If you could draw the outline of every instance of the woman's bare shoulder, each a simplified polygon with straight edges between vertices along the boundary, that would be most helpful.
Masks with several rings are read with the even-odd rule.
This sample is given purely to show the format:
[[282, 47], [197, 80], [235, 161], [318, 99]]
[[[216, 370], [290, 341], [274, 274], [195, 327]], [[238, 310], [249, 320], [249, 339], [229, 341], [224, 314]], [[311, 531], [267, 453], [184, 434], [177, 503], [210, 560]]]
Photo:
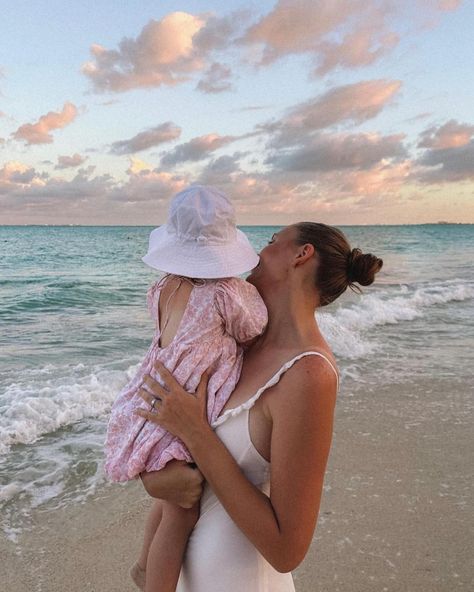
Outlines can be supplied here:
[[284, 373], [275, 389], [267, 395], [265, 403], [271, 415], [275, 413], [286, 413], [291, 410], [308, 411], [324, 405], [334, 406], [337, 393], [338, 379], [336, 374], [337, 370], [331, 354], [325, 354], [325, 358], [319, 355], [307, 355], [299, 359]]

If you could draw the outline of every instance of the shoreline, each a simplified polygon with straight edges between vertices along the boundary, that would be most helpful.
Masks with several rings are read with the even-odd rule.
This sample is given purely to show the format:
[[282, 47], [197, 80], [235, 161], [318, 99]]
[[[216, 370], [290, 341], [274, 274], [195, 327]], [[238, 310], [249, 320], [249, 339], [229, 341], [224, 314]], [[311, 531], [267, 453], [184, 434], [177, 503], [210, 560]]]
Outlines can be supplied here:
[[[455, 590], [469, 590], [474, 577], [470, 554], [474, 531], [470, 509], [472, 505], [472, 465], [466, 452], [472, 442], [471, 417], [455, 405], [440, 411], [439, 402], [430, 400], [421, 419], [411, 394], [404, 392], [393, 398], [393, 390], [380, 388], [376, 396], [343, 393], [337, 403], [334, 435], [318, 522], [313, 542], [303, 563], [294, 573], [296, 592], [451, 592]], [[138, 481], [123, 486], [105, 487], [83, 503], [53, 511], [39, 508], [32, 513], [31, 528], [19, 535], [17, 545], [2, 537], [0, 544], [2, 571], [2, 589], [6, 592], [113, 592], [135, 590], [127, 572], [140, 547], [145, 519], [150, 500]]]

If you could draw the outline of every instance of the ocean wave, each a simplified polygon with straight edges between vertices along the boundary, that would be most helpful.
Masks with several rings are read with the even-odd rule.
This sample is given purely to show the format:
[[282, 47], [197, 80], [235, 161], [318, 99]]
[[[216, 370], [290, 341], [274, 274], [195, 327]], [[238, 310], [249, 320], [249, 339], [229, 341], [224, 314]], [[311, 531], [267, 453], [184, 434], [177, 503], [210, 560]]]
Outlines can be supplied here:
[[[138, 366], [130, 366], [127, 371], [105, 369], [89, 370], [82, 365], [70, 367], [67, 374], [50, 364], [22, 374], [22, 380], [9, 384], [0, 399], [0, 454], [6, 454], [12, 445], [21, 443], [26, 444], [34, 442], [41, 436], [86, 418], [99, 417], [107, 413], [117, 393], [134, 374]], [[455, 301], [463, 301], [474, 297], [474, 284], [455, 280], [418, 287], [400, 286], [396, 289], [383, 289], [371, 294], [362, 295], [356, 303], [342, 306], [331, 312], [318, 312], [317, 317], [322, 331], [336, 355], [341, 361], [367, 358], [383, 345], [379, 342], [377, 332], [370, 331], [378, 326], [411, 321], [425, 315], [431, 307]]]
[[21, 313], [34, 313], [41, 314], [47, 312], [66, 312], [73, 308], [82, 310], [86, 313], [100, 311], [106, 307], [129, 306], [133, 302], [145, 304], [145, 298], [146, 288], [125, 286], [111, 286], [104, 284], [84, 281], [62, 280], [39, 283], [10, 297], [4, 297], [1, 302], [0, 313], [1, 318], [21, 319]]
[[317, 318], [323, 333], [337, 356], [349, 359], [354, 359], [367, 356], [377, 349], [378, 345], [373, 334], [367, 336], [367, 331], [375, 327], [407, 321], [411, 321], [426, 315], [426, 310], [434, 306], [456, 301], [464, 301], [474, 298], [474, 283], [460, 280], [450, 280], [436, 284], [430, 284], [419, 287], [400, 286], [397, 290], [382, 290], [376, 293], [362, 296], [357, 304], [341, 307], [333, 313], [319, 312]]
[[38, 374], [44, 374], [47, 380], [40, 380], [33, 374], [25, 381], [13, 383], [8, 385], [0, 400], [0, 455], [7, 454], [13, 444], [31, 444], [43, 435], [57, 430], [86, 418], [102, 416], [109, 410], [120, 389], [132, 378], [139, 366], [133, 365], [126, 372], [115, 370], [98, 370], [85, 376], [78, 376], [76, 370], [80, 370], [79, 365], [72, 369], [70, 375], [47, 378], [51, 371], [50, 367], [38, 370]]

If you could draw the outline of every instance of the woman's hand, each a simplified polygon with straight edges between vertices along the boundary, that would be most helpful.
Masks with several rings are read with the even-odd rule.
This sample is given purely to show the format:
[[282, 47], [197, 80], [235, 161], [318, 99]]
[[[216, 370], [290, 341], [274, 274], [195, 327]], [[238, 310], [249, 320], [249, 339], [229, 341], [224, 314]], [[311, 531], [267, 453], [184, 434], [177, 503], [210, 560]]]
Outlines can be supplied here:
[[143, 472], [140, 476], [144, 486], [148, 494], [152, 497], [162, 499], [180, 506], [184, 508], [191, 508], [198, 502], [202, 494], [203, 477], [199, 470], [191, 468], [191, 465], [183, 461], [170, 461], [161, 471]]
[[207, 388], [209, 377], [207, 371], [203, 374], [195, 394], [188, 393], [166, 368], [163, 364], [157, 361], [154, 366], [165, 385], [164, 389], [151, 375], [146, 375], [143, 382], [148, 387], [149, 391], [143, 388], [139, 389], [139, 394], [152, 408], [151, 412], [138, 407], [134, 413], [161, 426], [174, 435], [180, 438], [186, 444], [198, 438], [204, 433], [213, 429], [208, 425], [207, 414]]

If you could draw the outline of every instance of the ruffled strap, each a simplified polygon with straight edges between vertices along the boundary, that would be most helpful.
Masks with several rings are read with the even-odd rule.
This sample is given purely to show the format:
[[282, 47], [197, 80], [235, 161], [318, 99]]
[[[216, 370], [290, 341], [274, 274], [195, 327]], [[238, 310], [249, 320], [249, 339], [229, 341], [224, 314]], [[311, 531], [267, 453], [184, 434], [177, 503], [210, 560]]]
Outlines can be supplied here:
[[317, 351], [306, 351], [296, 356], [287, 362], [249, 399], [240, 405], [234, 408], [228, 409], [211, 424], [212, 428], [216, 428], [229, 418], [238, 415], [243, 411], [252, 408], [256, 402], [265, 391], [279, 382], [283, 374], [299, 360], [304, 357], [311, 355], [318, 356], [326, 360], [336, 375], [337, 385], [337, 392], [339, 388], [339, 375], [334, 365], [327, 356]]

